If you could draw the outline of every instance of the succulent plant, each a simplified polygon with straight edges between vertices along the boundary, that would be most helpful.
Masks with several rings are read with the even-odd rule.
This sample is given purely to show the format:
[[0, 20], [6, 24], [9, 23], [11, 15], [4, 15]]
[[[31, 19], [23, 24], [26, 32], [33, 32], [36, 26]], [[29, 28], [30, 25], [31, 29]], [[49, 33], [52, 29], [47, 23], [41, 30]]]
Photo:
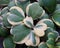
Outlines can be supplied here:
[[3, 37], [4, 37], [4, 39], [3, 44], [4, 48], [15, 48], [16, 46], [16, 44], [24, 44], [28, 47], [26, 48], [36, 48], [34, 47], [39, 48], [60, 48], [60, 40], [59, 42], [60, 37], [58, 31], [56, 31], [56, 27], [55, 24], [59, 26], [60, 28], [60, 22], [59, 17], [60, 7], [59, 9], [60, 4], [57, 4], [56, 6], [56, 0], [46, 0], [48, 1], [42, 0], [36, 0], [39, 2], [36, 2], [30, 3], [30, 0], [12, 0], [14, 1], [10, 1], [8, 5], [2, 9], [0, 14], [2, 19], [1, 21], [2, 21], [0, 24], [0, 36]]
[[[14, 36], [13, 38], [15, 43], [17, 43], [17, 44], [22, 44], [24, 43], [29, 46], [31, 45], [31, 46], [37, 46], [39, 44], [40, 40], [39, 40], [39, 37], [44, 36], [44, 31], [47, 29], [47, 25], [45, 23], [41, 23], [39, 22], [36, 25], [35, 27], [33, 22], [33, 19], [34, 18], [33, 15], [30, 17], [28, 15], [25, 17], [23, 10], [20, 8], [16, 6], [14, 6], [14, 7], [10, 8], [10, 13], [8, 13], [9, 14], [7, 18], [8, 22], [12, 25], [12, 28], [11, 28], [10, 32]], [[35, 3], [32, 4], [34, 6], [39, 4], [35, 2]], [[27, 13], [28, 14], [28, 11], [26, 10]], [[21, 35], [24, 34], [24, 36]], [[32, 9], [31, 7], [30, 9]], [[34, 11], [33, 13], [35, 13]], [[40, 32], [40, 30], [42, 31]], [[35, 14], [38, 15], [38, 14]], [[38, 39], [38, 42], [37, 42]], [[43, 28], [45, 28], [43, 29]], [[17, 29], [19, 29], [17, 30]], [[18, 31], [16, 32], [16, 31]], [[37, 32], [39, 32], [37, 33]], [[21, 36], [19, 37], [19, 36]], [[16, 38], [18, 38], [16, 39]], [[35, 7], [34, 8], [35, 8]], [[42, 12], [43, 13], [43, 12]], [[30, 14], [31, 15], [31, 14]], [[42, 15], [42, 14], [41, 15]], [[36, 17], [36, 16], [35, 16]], [[33, 29], [33, 30], [32, 30]], [[41, 35], [40, 34], [41, 34]], [[27, 42], [26, 42], [27, 41]]]

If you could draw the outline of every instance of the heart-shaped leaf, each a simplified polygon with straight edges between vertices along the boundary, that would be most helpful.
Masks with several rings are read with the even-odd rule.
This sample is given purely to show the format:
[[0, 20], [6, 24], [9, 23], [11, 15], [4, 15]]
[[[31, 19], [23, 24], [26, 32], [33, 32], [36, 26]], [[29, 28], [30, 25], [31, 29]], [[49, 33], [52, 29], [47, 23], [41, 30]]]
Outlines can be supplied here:
[[48, 27], [55, 28], [54, 26], [54, 22], [53, 24], [52, 20], [48, 19], [42, 19], [42, 21], [41, 19], [39, 23], [45, 23]]
[[27, 41], [29, 37], [29, 35], [27, 35], [23, 40], [19, 42], [14, 42], [17, 44], [24, 44], [26, 41], [27, 43]]
[[33, 28], [34, 24], [33, 26], [33, 21], [32, 17], [28, 17], [28, 15], [23, 21], [26, 26], [32, 28]]
[[29, 37], [27, 41], [27, 42], [24, 43], [28, 46], [37, 46], [39, 44], [40, 40], [38, 36], [35, 36], [35, 35], [32, 30], [30, 34], [29, 33]]
[[27, 37], [31, 30], [24, 25], [22, 24], [18, 24], [20, 25], [13, 26], [10, 31], [10, 32], [14, 37], [13, 36], [14, 42], [22, 42], [20, 41], [24, 40], [25, 37]]
[[42, 15], [43, 11], [42, 6], [41, 8], [37, 2], [35, 2], [30, 4], [29, 4], [26, 9], [26, 12], [27, 16], [31, 16], [34, 20], [38, 18]]
[[45, 32], [43, 32], [47, 29], [47, 25], [43, 23], [39, 23], [41, 24], [37, 24], [34, 28], [35, 33], [34, 31], [34, 33], [39, 36], [40, 36], [40, 37], [45, 35]]
[[11, 13], [16, 15], [20, 17], [21, 19], [22, 17], [22, 21], [25, 17], [25, 15], [23, 11], [20, 7], [16, 6], [14, 6], [10, 8], [10, 11]]
[[23, 18], [21, 18], [21, 17], [14, 14], [12, 14], [10, 13], [7, 18], [8, 22], [12, 25], [17, 25], [21, 23]]
[[47, 25], [44, 23], [40, 23], [40, 20], [36, 25], [35, 27], [40, 28], [42, 30], [46, 30], [47, 29]]
[[3, 44], [4, 48], [15, 48], [16, 45], [14, 43], [12, 37], [8, 37], [4, 39]]

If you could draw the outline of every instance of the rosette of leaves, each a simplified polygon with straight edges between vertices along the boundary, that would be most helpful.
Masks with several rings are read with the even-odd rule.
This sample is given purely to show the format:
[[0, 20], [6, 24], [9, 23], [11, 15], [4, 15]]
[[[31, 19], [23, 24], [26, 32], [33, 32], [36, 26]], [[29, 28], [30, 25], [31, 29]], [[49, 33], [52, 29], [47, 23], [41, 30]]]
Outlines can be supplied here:
[[[23, 8], [24, 12], [25, 12], [26, 7], [31, 2], [29, 0], [25, 0], [25, 1], [21, 0], [19, 1], [19, 0], [12, 0], [11, 2], [10, 1], [7, 7], [5, 7], [2, 9], [1, 13], [0, 13], [3, 18], [3, 24], [6, 28], [10, 28], [11, 27], [11, 24], [9, 24], [9, 22], [7, 21], [7, 17], [9, 13], [8, 12], [10, 12], [10, 10], [9, 10], [11, 7], [20, 5], [21, 8]], [[20, 2], [22, 3], [20, 4]], [[17, 2], [14, 2], [17, 1]], [[26, 2], [29, 2], [29, 3]], [[18, 2], [19, 2], [19, 3]], [[27, 3], [27, 4], [26, 4]], [[16, 5], [17, 4], [17, 5]]]
[[[27, 14], [27, 16], [30, 16], [31, 15], [34, 18], [35, 21], [35, 18], [38, 18], [44, 14], [44, 10], [39, 5], [38, 3], [32, 3], [33, 5], [31, 5], [31, 7], [28, 7], [30, 4], [27, 6], [26, 11], [27, 12], [28, 9], [28, 12], [31, 10], [31, 12], [30, 13], [26, 13]], [[13, 12], [9, 9], [9, 7], [6, 7], [2, 9], [2, 11], [1, 11], [1, 15], [3, 17], [3, 23], [5, 27], [10, 28], [11, 26], [7, 20], [7, 17], [9, 13], [8, 12], [10, 12], [10, 11]], [[34, 12], [37, 11], [38, 13]], [[35, 7], [35, 10], [34, 10]], [[34, 7], [33, 6], [34, 5]], [[39, 8], [37, 9], [37, 8]], [[38, 10], [40, 10], [38, 11]], [[39, 12], [39, 11], [41, 11]], [[30, 14], [28, 15], [28, 14]], [[32, 10], [31, 9], [32, 9]], [[33, 12], [32, 11], [33, 11]], [[32, 12], [32, 13], [31, 13]], [[42, 12], [43, 12], [43, 13]], [[34, 15], [35, 14], [35, 15]], [[33, 15], [34, 15], [34, 16]]]
[[[8, 37], [4, 40], [3, 44], [4, 48], [10, 48], [8, 47], [13, 48], [15, 48], [15, 44], [13, 43], [20, 44], [24, 44], [24, 43], [28, 46], [38, 46], [40, 48], [49, 48], [47, 47], [51, 48], [55, 48], [55, 42], [56, 44], [56, 47], [60, 47], [60, 45], [58, 42], [57, 44], [56, 41], [59, 35], [57, 31], [54, 30], [55, 28], [54, 24], [52, 20], [48, 19], [49, 18], [47, 12], [46, 14], [42, 7], [41, 8], [37, 2], [36, 2], [29, 4], [22, 8], [23, 4], [21, 7], [20, 5], [20, 1], [21, 3], [26, 2], [30, 2], [27, 0], [14, 0], [15, 2], [12, 1], [10, 4], [10, 6], [12, 2], [13, 4], [14, 5], [7, 7], [6, 7], [2, 10], [1, 14], [3, 18], [3, 23], [4, 27], [10, 28], [10, 34], [14, 37], [12, 38], [13, 37]], [[43, 36], [47, 38], [47, 42], [44, 42], [40, 43], [40, 38], [43, 37]], [[34, 20], [38, 20], [36, 19], [43, 19], [41, 20], [37, 23], [36, 24], [35, 26], [34, 24]], [[25, 13], [26, 11], [26, 15]]]
[[[40, 40], [39, 37], [41, 37], [45, 35], [45, 32], [44, 32], [47, 29], [47, 25], [45, 23], [40, 23], [39, 22], [36, 25], [34, 25], [33, 20], [38, 19], [38, 17], [42, 16], [43, 13], [45, 13], [43, 12], [44, 10], [39, 6], [39, 4], [35, 2], [30, 5], [30, 4], [27, 6], [27, 8], [26, 8], [26, 14], [27, 16], [25, 17], [25, 15], [23, 11], [20, 7], [14, 6], [9, 9], [10, 12], [9, 13], [7, 13], [8, 16], [7, 16], [7, 21], [8, 21], [8, 23], [10, 23], [12, 25], [10, 32], [13, 35], [13, 39], [15, 43], [17, 43], [17, 44], [22, 44], [25, 43], [27, 46], [37, 46], [40, 43]], [[38, 17], [35, 16], [38, 16]], [[30, 6], [32, 6], [30, 7]], [[34, 8], [36, 8], [34, 9]], [[37, 8], [39, 8], [37, 9]], [[31, 12], [33, 12], [31, 13]], [[40, 12], [42, 12], [40, 13]], [[35, 13], [33, 14], [33, 13]], [[36, 6], [37, 5], [37, 6]], [[32, 10], [33, 10], [33, 11]], [[36, 14], [35, 14], [36, 13]], [[35, 15], [34, 14], [35, 14]]]

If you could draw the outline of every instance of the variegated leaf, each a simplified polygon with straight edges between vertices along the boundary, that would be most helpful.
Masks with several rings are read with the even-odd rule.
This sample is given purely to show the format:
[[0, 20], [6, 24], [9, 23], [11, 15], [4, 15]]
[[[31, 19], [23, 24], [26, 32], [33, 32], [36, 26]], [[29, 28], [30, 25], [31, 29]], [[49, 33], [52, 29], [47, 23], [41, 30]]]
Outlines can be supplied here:
[[[20, 25], [13, 26], [10, 31], [10, 32], [14, 37], [13, 38], [14, 42], [18, 43], [21, 42], [28, 36], [31, 30], [24, 25], [22, 24], [18, 24]], [[24, 40], [23, 44], [25, 42]], [[21, 44], [22, 43], [20, 43], [20, 44]]]
[[29, 4], [26, 9], [26, 12], [27, 16], [31, 16], [34, 20], [38, 18], [42, 15], [43, 11], [42, 6], [41, 8], [37, 2], [35, 2], [30, 4]]
[[17, 25], [21, 23], [22, 23], [22, 18], [21, 17], [14, 14], [12, 14], [10, 13], [7, 18], [8, 22], [12, 25]]
[[54, 25], [53, 21], [49, 19], [43, 19], [38, 22], [40, 23], [45, 23], [48, 27], [55, 28]]
[[33, 28], [34, 24], [33, 26], [33, 21], [32, 17], [28, 17], [28, 15], [23, 21], [26, 26], [32, 28]]
[[11, 13], [16, 15], [23, 19], [25, 18], [25, 16], [24, 12], [21, 8], [17, 6], [14, 6], [10, 8], [10, 11]]
[[45, 35], [45, 30], [47, 29], [47, 25], [43, 23], [39, 23], [41, 24], [37, 24], [34, 28], [35, 33], [34, 31], [34, 33], [38, 36], [40, 36], [40, 37]]
[[40, 42], [40, 40], [38, 36], [34, 36], [36, 35], [33, 33], [33, 30], [30, 34], [28, 39], [27, 42], [24, 43], [28, 46], [37, 46]]

